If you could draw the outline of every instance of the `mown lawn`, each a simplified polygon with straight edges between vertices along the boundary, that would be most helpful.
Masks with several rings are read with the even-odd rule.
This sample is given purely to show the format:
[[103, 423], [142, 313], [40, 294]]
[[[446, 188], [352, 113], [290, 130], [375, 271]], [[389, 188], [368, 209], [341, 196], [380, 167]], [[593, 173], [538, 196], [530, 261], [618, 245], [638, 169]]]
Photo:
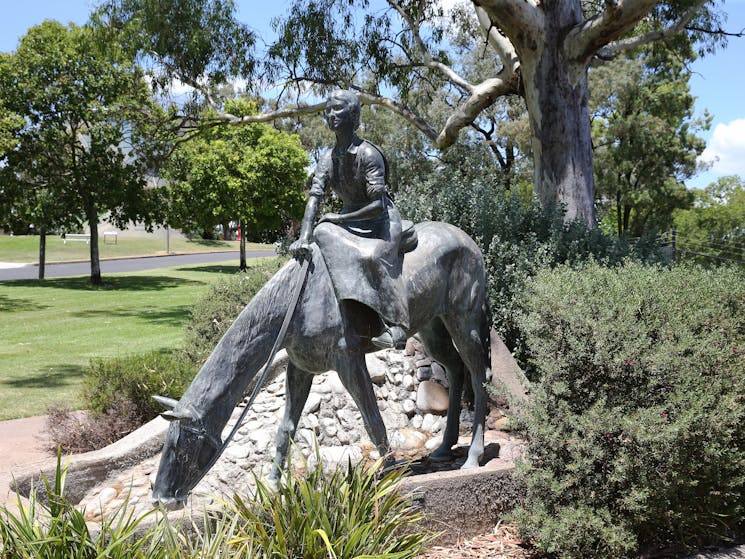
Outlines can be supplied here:
[[[123, 237], [118, 239], [117, 244], [104, 243], [102, 237], [99, 243], [100, 257], [104, 258], [138, 256], [165, 254], [165, 241], [155, 236], [144, 236], [140, 237]], [[38, 236], [0, 236], [0, 262], [33, 263], [38, 261]], [[89, 245], [79, 241], [69, 241], [65, 244], [60, 236], [48, 236], [47, 241], [47, 262], [53, 262], [89, 259]], [[181, 238], [172, 238], [170, 244], [170, 252], [183, 253], [235, 250], [239, 249], [239, 241], [229, 241], [189, 240]], [[269, 245], [247, 243], [247, 249], [252, 250], [273, 248]]]
[[84, 368], [91, 358], [174, 347], [181, 342], [184, 324], [188, 319], [191, 306], [199, 295], [222, 274], [236, 273], [237, 267], [231, 263], [168, 268], [125, 274], [107, 274], [101, 287], [91, 287], [86, 277], [0, 282], [0, 420], [44, 413], [50, 403], [61, 402], [73, 408], [80, 405], [78, 394]]

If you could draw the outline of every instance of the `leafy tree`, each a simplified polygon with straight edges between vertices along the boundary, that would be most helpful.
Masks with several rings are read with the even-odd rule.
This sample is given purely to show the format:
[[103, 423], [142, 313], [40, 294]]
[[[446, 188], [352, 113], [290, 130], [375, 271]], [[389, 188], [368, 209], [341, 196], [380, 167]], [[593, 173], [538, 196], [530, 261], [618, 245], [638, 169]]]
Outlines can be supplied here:
[[627, 59], [617, 60], [593, 70], [591, 80], [599, 85], [594, 92], [599, 96], [593, 116], [593, 136], [596, 180], [601, 208], [607, 211], [609, 222], [613, 222], [618, 235], [640, 236], [651, 229], [664, 230], [671, 228], [673, 210], [688, 207], [693, 203], [693, 195], [685, 189], [684, 181], [697, 172], [696, 160], [705, 147], [705, 141], [696, 135], [697, 131], [708, 128], [710, 118], [694, 119], [694, 99], [687, 84], [691, 73], [685, 66], [685, 59], [694, 56], [684, 45], [682, 54], [676, 49], [662, 48], [658, 45]]
[[150, 91], [141, 71], [115, 42], [100, 41], [90, 28], [48, 21], [29, 30], [14, 53], [5, 57], [0, 68], [0, 89], [6, 108], [23, 118], [23, 125], [14, 131], [15, 148], [5, 153], [4, 181], [15, 193], [16, 207], [40, 224], [40, 232], [51, 226], [79, 227], [86, 222], [90, 228], [91, 283], [101, 284], [98, 244], [99, 217], [105, 213], [107, 221], [124, 228], [131, 219], [149, 221], [153, 216], [150, 202], [159, 193], [145, 189], [150, 145], [142, 135], [142, 109], [150, 104]]
[[682, 255], [696, 259], [708, 264], [720, 264], [724, 262], [735, 262], [745, 266], [745, 182], [740, 176], [724, 176], [709, 185], [702, 191], [696, 192], [696, 201], [693, 208], [676, 211], [674, 215], [674, 223], [677, 230], [677, 247]]
[[[318, 95], [338, 85], [358, 90], [363, 103], [387, 108], [422, 132], [435, 147], [444, 150], [455, 143], [461, 130], [480, 126], [480, 116], [504, 96], [523, 97], [529, 115], [535, 190], [544, 204], [565, 203], [568, 219], [580, 218], [593, 227], [595, 223], [593, 162], [589, 108], [588, 66], [598, 59], [608, 59], [653, 41], [668, 40], [684, 32], [696, 41], [708, 35], [715, 38], [702, 44], [705, 49], [724, 38], [719, 15], [711, 0], [624, 0], [616, 2], [569, 0], [538, 2], [531, 0], [481, 0], [463, 4], [455, 19], [444, 18], [440, 0], [387, 0], [387, 10], [368, 0], [296, 0], [278, 26], [279, 38], [259, 64], [237, 64], [241, 58], [255, 63], [252, 38], [235, 18], [232, 0], [211, 0], [196, 10], [197, 0], [107, 0], [99, 13], [99, 21], [111, 28], [144, 30], [150, 40], [137, 42], [136, 48], [170, 78], [191, 84], [202, 99], [220, 109], [208, 71], [215, 64], [227, 71], [265, 78], [248, 82], [257, 89], [268, 83], [287, 83], [284, 94], [307, 93]], [[320, 111], [324, 103], [288, 107], [281, 98], [273, 109], [242, 117], [222, 111], [216, 118], [226, 123], [261, 122]], [[212, 39], [199, 42], [202, 18], [216, 9], [220, 23], [231, 38], [242, 38], [239, 48]], [[460, 64], [458, 54], [482, 52], [485, 60], [472, 78]], [[445, 119], [433, 120], [420, 107], [448, 105]], [[470, 32], [450, 34], [451, 23]], [[192, 57], [191, 41], [204, 56]], [[442, 85], [450, 92], [445, 98], [440, 96]]]
[[[296, 135], [291, 135], [264, 124], [251, 124], [239, 127], [217, 127], [206, 130], [195, 138], [180, 145], [173, 154], [165, 172], [173, 206], [173, 222], [192, 229], [208, 230], [221, 223], [227, 232], [229, 221], [239, 221], [241, 229], [241, 269], [246, 269], [245, 240], [248, 232], [256, 233], [278, 230], [288, 219], [301, 217], [304, 206], [303, 188], [306, 178], [307, 157]], [[236, 115], [246, 115], [256, 112], [256, 105], [244, 98], [227, 101], [225, 109]]]

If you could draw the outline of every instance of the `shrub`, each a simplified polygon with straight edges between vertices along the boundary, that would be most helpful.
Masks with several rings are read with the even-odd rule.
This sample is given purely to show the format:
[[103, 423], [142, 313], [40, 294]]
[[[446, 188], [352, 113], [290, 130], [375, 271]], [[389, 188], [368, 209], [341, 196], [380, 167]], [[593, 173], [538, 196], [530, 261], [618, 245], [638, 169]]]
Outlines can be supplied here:
[[133, 403], [123, 398], [116, 398], [105, 413], [92, 412], [86, 413], [59, 406], [53, 406], [48, 409], [45, 429], [50, 438], [49, 449], [53, 451], [60, 449], [65, 453], [80, 453], [95, 450], [108, 445], [123, 437], [138, 428], [142, 423], [142, 419], [138, 416]]
[[478, 243], [484, 255], [489, 281], [489, 296], [493, 326], [519, 360], [524, 361], [525, 355], [524, 335], [518, 321], [521, 310], [521, 296], [529, 279], [542, 269], [564, 263], [577, 263], [593, 258], [613, 266], [630, 257], [646, 261], [658, 261], [661, 256], [651, 237], [634, 243], [605, 234], [599, 230], [589, 230], [580, 222], [565, 224], [561, 208], [542, 208], [536, 200], [517, 191], [506, 191], [496, 175], [492, 177], [481, 172], [462, 172], [449, 166], [441, 175], [402, 191], [396, 199], [403, 215], [416, 221], [431, 220], [444, 221], [460, 227]]
[[526, 500], [513, 516], [523, 532], [539, 549], [563, 557], [627, 557], [641, 549], [688, 547], [726, 538], [745, 527], [745, 346], [745, 275], [734, 269], [705, 270], [687, 265], [669, 269], [629, 262], [612, 270], [593, 262], [575, 270], [565, 267], [540, 271], [524, 300], [525, 314], [519, 319], [530, 349], [529, 363], [538, 370], [540, 380], [534, 387], [534, 402], [525, 419], [529, 441], [526, 458], [519, 468], [519, 477], [526, 486]]
[[153, 351], [148, 353], [111, 358], [93, 359], [84, 374], [83, 398], [90, 410], [103, 414], [115, 407], [119, 401], [124, 400], [132, 404], [134, 416], [142, 423], [154, 418], [162, 409], [152, 398], [154, 393], [179, 399], [196, 373], [196, 367], [178, 352]]
[[255, 501], [247, 501], [238, 496], [234, 497], [233, 508], [240, 520], [236, 542], [251, 543], [258, 549], [257, 558], [300, 557], [307, 559], [350, 558], [375, 557], [381, 559], [406, 559], [418, 556], [431, 536], [417, 527], [423, 516], [415, 510], [409, 500], [396, 490], [404, 474], [394, 471], [380, 476], [381, 461], [371, 467], [349, 465], [346, 470], [339, 468], [329, 475], [324, 473], [321, 461], [317, 460], [314, 468], [304, 477], [292, 475], [274, 492], [258, 481]]
[[[0, 505], [0, 559], [227, 559], [260, 559], [301, 557], [305, 559], [350, 558], [404, 559], [416, 557], [430, 537], [427, 533], [415, 532], [420, 516], [397, 490], [402, 473], [389, 473], [379, 478], [378, 470], [358, 465], [326, 477], [320, 464], [306, 478], [292, 477], [275, 494], [260, 483], [256, 500], [247, 501], [239, 497], [210, 511], [190, 526], [173, 525], [157, 511], [137, 516], [127, 502], [103, 520], [96, 535], [86, 523], [84, 511], [79, 510], [64, 497], [65, 472], [59, 457], [54, 483], [46, 483], [46, 499], [42, 500], [33, 491], [27, 504], [19, 497], [14, 511]], [[156, 516], [154, 523], [146, 527], [143, 522], [148, 516]]]
[[201, 366], [234, 320], [251, 299], [261, 288], [279, 269], [285, 263], [284, 259], [275, 258], [250, 267], [246, 272], [236, 274], [232, 276], [218, 279], [193, 306], [190, 320], [186, 327], [184, 353], [194, 363]]

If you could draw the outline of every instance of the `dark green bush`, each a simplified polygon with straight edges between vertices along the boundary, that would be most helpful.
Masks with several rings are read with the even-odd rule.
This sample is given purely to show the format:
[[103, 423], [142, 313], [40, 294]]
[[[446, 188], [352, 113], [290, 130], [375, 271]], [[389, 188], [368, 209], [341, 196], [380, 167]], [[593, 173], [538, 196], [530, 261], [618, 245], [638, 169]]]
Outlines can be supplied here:
[[745, 274], [735, 269], [704, 270], [690, 265], [666, 268], [629, 262], [615, 269], [592, 263], [573, 270], [568, 267], [540, 271], [524, 299], [525, 312], [518, 321], [530, 349], [530, 362], [541, 380], [534, 387], [534, 402], [525, 419], [529, 441], [528, 454], [518, 473], [526, 488], [526, 500], [514, 515], [524, 535], [542, 550], [563, 557], [627, 557], [641, 550], [687, 547], [729, 537], [745, 527], [745, 289]]
[[218, 279], [194, 305], [191, 312], [191, 318], [186, 326], [184, 351], [187, 358], [197, 365], [201, 365], [206, 359], [234, 320], [251, 299], [272, 276], [276, 273], [286, 260], [275, 258], [252, 266], [245, 272]]
[[542, 269], [564, 263], [575, 263], [584, 261], [591, 257], [613, 266], [629, 257], [650, 261], [660, 260], [660, 253], [650, 239], [633, 243], [604, 234], [599, 230], [589, 230], [581, 223], [564, 223], [561, 208], [542, 209], [537, 201], [516, 191], [507, 191], [500, 183], [498, 174], [464, 171], [450, 167], [436, 177], [402, 190], [398, 195], [397, 202], [403, 214], [414, 221], [433, 220], [448, 222], [461, 228], [478, 243], [484, 255], [489, 281], [489, 295], [493, 326], [521, 362], [524, 358], [524, 336], [517, 321], [521, 308], [519, 295], [524, 291], [527, 281]]
[[89, 409], [102, 414], [116, 407], [117, 402], [125, 401], [131, 403], [133, 415], [143, 423], [155, 417], [163, 409], [151, 398], [154, 393], [179, 399], [196, 373], [197, 367], [178, 352], [168, 352], [154, 351], [147, 353], [111, 358], [93, 359], [85, 372], [83, 391], [84, 401]]

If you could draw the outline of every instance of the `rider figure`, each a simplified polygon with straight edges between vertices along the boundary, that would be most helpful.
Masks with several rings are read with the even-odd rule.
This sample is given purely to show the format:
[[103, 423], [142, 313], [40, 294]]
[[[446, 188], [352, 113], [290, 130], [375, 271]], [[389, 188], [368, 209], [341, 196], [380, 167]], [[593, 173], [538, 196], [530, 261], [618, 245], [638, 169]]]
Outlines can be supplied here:
[[[301, 228], [299, 239], [290, 246], [290, 252], [297, 257], [309, 257], [311, 241], [318, 243], [339, 301], [352, 300], [368, 306], [381, 317], [384, 328], [382, 334], [371, 339], [372, 343], [379, 348], [403, 348], [409, 323], [408, 305], [402, 278], [401, 218], [388, 193], [387, 184], [387, 164], [381, 151], [373, 144], [358, 137], [356, 131], [360, 122], [360, 103], [356, 93], [340, 90], [332, 93], [327, 101], [324, 114], [328, 127], [336, 134], [336, 144], [320, 161], [315, 171]], [[343, 203], [341, 213], [328, 213], [321, 217], [314, 230], [313, 225], [319, 206], [330, 188]]]

